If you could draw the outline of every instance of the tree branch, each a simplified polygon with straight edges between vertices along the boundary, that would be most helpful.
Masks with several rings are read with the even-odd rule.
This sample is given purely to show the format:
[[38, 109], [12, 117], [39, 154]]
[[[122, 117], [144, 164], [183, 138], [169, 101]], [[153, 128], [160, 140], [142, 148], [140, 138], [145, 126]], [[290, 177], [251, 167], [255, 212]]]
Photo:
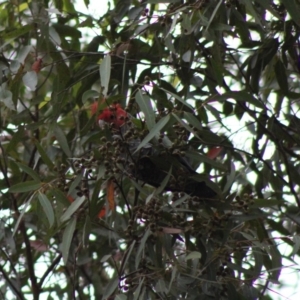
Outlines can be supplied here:
[[8, 284], [11, 288], [13, 292], [18, 298], [18, 299], [22, 300], [26, 300], [25, 299], [22, 294], [13, 283], [5, 271], [0, 264], [0, 271], [2, 274], [4, 278]]
[[52, 271], [60, 261], [62, 257], [62, 256], [61, 252], [52, 262], [51, 264], [45, 272], [40, 280], [38, 284], [39, 289], [41, 289], [44, 282], [47, 277]]

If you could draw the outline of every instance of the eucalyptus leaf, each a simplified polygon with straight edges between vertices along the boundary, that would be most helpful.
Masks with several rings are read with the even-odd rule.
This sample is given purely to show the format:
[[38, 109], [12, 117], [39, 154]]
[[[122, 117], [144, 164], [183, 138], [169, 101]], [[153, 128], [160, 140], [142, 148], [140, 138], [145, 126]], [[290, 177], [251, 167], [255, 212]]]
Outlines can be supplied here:
[[151, 102], [151, 100], [148, 95], [143, 95], [142, 91], [140, 90], [139, 89], [136, 95], [136, 101], [138, 104], [141, 110], [144, 114], [145, 115], [145, 119], [148, 129], [151, 130], [155, 125], [155, 115]]
[[55, 219], [54, 212], [51, 204], [49, 200], [45, 194], [39, 193], [38, 196], [38, 198], [43, 209], [49, 222], [49, 226], [52, 227], [54, 223]]
[[63, 233], [62, 240], [61, 249], [62, 247], [62, 254], [64, 262], [65, 266], [66, 265], [68, 261], [70, 248], [73, 238], [76, 227], [77, 220], [76, 218], [72, 218], [68, 223]]
[[64, 222], [70, 219], [71, 217], [78, 209], [84, 202], [86, 199], [86, 197], [84, 196], [80, 197], [79, 197], [73, 202], [72, 203], [61, 217], [60, 220], [62, 222]]
[[135, 152], [135, 153], [137, 152], [149, 143], [153, 138], [157, 137], [162, 129], [166, 126], [170, 119], [170, 115], [166, 115], [166, 116], [159, 120], [155, 125], [150, 131], [147, 135], [141, 142], [137, 148]]
[[107, 95], [110, 78], [111, 70], [111, 57], [110, 55], [106, 55], [103, 60], [100, 66], [100, 73], [101, 85], [103, 89], [102, 92], [103, 96], [106, 97]]
[[22, 193], [31, 191], [35, 191], [41, 188], [42, 187], [42, 183], [41, 182], [36, 180], [31, 180], [33, 181], [29, 181], [18, 183], [10, 187], [9, 190], [10, 193]]

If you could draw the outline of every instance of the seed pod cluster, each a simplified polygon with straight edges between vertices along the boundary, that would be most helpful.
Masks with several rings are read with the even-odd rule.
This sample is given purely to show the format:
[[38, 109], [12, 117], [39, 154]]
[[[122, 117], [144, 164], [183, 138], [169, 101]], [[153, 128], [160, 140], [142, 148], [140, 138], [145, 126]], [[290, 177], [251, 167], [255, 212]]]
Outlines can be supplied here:
[[234, 210], [241, 211], [246, 214], [248, 213], [250, 207], [254, 204], [254, 200], [252, 195], [246, 194], [245, 193], [242, 197], [238, 196], [236, 196], [235, 200], [232, 204], [232, 209]]
[[66, 172], [67, 174], [67, 166], [64, 164], [60, 164], [60, 166], [56, 167], [54, 167], [54, 172], [55, 170], [58, 174], [57, 179], [57, 187], [63, 191], [63, 192], [67, 192], [69, 189], [70, 182], [72, 182], [73, 178], [71, 177], [68, 178]]
[[125, 292], [129, 291], [134, 290], [139, 286], [141, 280], [143, 280], [143, 284], [150, 287], [155, 281], [159, 275], [155, 272], [153, 272], [153, 268], [155, 268], [155, 266], [149, 259], [143, 258], [141, 260], [137, 271], [127, 274], [121, 278], [121, 281], [120, 288]]
[[135, 220], [139, 222], [139, 220], [143, 220], [141, 221], [146, 225], [144, 226], [148, 226], [152, 233], [156, 233], [157, 231], [161, 231], [161, 229], [157, 224], [159, 220], [161, 207], [160, 203], [156, 201], [157, 200], [153, 198], [146, 204], [141, 206], [137, 206], [134, 208], [135, 216]]
[[88, 174], [90, 179], [96, 179], [95, 175], [94, 177], [95, 171], [95, 169], [98, 167], [99, 163], [94, 157], [95, 156], [90, 156], [86, 158], [85, 157], [79, 158], [74, 161], [74, 167], [77, 175], [83, 173]]
[[[189, 138], [190, 134], [190, 132], [180, 124], [178, 123], [173, 125], [173, 128], [177, 136], [177, 143], [180, 145], [185, 145]], [[191, 126], [190, 126], [193, 131], [197, 131], [197, 129]], [[176, 146], [176, 142], [175, 140], [175, 144]]]

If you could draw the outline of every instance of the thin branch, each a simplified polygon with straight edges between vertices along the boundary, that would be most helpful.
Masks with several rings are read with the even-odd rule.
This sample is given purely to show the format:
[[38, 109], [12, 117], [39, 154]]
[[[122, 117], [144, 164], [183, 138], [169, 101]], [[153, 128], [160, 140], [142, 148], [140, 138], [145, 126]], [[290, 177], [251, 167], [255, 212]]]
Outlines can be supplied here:
[[20, 225], [19, 227], [23, 237], [25, 245], [25, 249], [27, 264], [30, 282], [31, 282], [31, 286], [34, 300], [38, 300], [40, 291], [39, 287], [37, 283], [37, 279], [35, 275], [34, 266], [34, 262], [31, 249], [30, 241], [26, 231], [26, 228], [23, 220], [21, 220]]
[[15, 266], [13, 262], [9, 256], [4, 249], [1, 249], [1, 251], [5, 257], [6, 260], [10, 262], [10, 265], [12, 270], [16, 277], [18, 277], [18, 274], [15, 268]]
[[55, 64], [51, 64], [50, 70], [49, 71], [46, 77], [42, 83], [37, 87], [36, 88], [35, 92], [36, 92], [46, 83], [52, 72], [54, 65]]
[[25, 104], [20, 97], [19, 99], [18, 99], [24, 108], [30, 116], [33, 121], [35, 122], [37, 121], [35, 117], [30, 110]]
[[288, 182], [289, 187], [296, 201], [299, 208], [300, 208], [300, 200], [297, 192], [295, 191], [294, 186], [293, 176], [291, 175], [290, 166], [290, 165], [287, 158], [286, 154], [283, 149], [282, 151], [281, 144], [281, 143], [278, 143], [277, 145], [282, 153], [283, 158], [286, 169], [287, 174], [289, 179]]
[[[34, 267], [34, 262], [32, 252], [32, 250], [24, 221], [25, 220], [21, 220], [19, 226], [25, 245], [25, 249], [27, 264], [30, 282], [31, 282], [31, 286], [34, 300], [38, 300], [40, 292], [39, 288], [35, 274]], [[20, 211], [19, 213], [17, 200], [14, 196], [13, 206], [17, 217], [21, 216], [20, 215]], [[33, 162], [35, 154], [37, 149], [35, 147], [32, 152], [29, 164], [28, 163], [29, 167]], [[22, 179], [23, 182], [26, 181], [27, 175], [25, 172]]]
[[[299, 208], [300, 208], [300, 200], [294, 188], [293, 183], [292, 177], [290, 173], [290, 170], [288, 161], [285, 150], [282, 146], [281, 142], [278, 139], [274, 133], [264, 126], [266, 125], [261, 122], [261, 120], [255, 115], [257, 114], [245, 105], [246, 104], [239, 103], [240, 106], [246, 111], [247, 111], [250, 116], [255, 120], [257, 124], [259, 124], [264, 132], [274, 143], [278, 148], [279, 152], [282, 154], [286, 169], [289, 180], [289, 182], [285, 181], [289, 187], [296, 201]], [[272, 168], [270, 169], [274, 172]]]
[[[38, 287], [36, 278], [34, 270], [34, 263], [32, 254], [31, 249], [30, 241], [26, 231], [26, 228], [23, 220], [21, 220], [19, 226], [25, 245], [25, 250], [29, 277], [33, 294], [33, 298], [34, 300], [38, 300], [39, 298], [39, 287]], [[20, 216], [20, 212], [19, 212], [17, 200], [13, 193], [8, 193], [11, 195], [13, 208], [16, 216], [17, 218]], [[8, 188], [10, 187], [10, 183], [8, 178], [7, 169], [7, 165], [3, 168], [2, 164], [0, 162], [0, 168], [2, 172], [3, 176]], [[29, 166], [33, 162], [34, 154], [36, 150], [36, 147], [34, 152], [32, 153]], [[0, 142], [0, 148], [2, 151], [3, 157], [7, 157], [5, 155], [5, 153], [3, 148]], [[25, 181], [27, 176], [23, 176], [23, 181]]]
[[116, 181], [115, 182], [121, 193], [123, 197], [129, 213], [130, 219], [132, 216], [132, 214], [130, 206], [128, 202], [125, 194], [121, 185]]
[[52, 262], [51, 264], [45, 272], [40, 280], [38, 284], [39, 288], [40, 289], [41, 289], [44, 282], [47, 277], [53, 270], [60, 261], [62, 257], [62, 256], [61, 252]]
[[267, 280], [264, 286], [263, 287], [263, 288], [260, 293], [260, 297], [259, 298], [263, 297], [267, 289], [270, 282], [271, 281]]
[[18, 299], [22, 300], [26, 300], [25, 299], [22, 294], [13, 283], [5, 271], [0, 264], [0, 271], [2, 274], [2, 275], [8, 284], [11, 288], [13, 292], [18, 298]]

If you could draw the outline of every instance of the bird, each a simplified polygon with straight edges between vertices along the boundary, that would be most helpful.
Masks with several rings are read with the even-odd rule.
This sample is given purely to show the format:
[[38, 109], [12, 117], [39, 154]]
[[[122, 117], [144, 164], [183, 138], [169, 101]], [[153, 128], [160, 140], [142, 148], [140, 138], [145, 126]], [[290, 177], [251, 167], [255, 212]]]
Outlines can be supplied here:
[[120, 156], [115, 159], [122, 163], [122, 169], [126, 175], [144, 183], [158, 188], [162, 183], [171, 170], [169, 180], [164, 188], [164, 191], [177, 192], [183, 192], [194, 198], [201, 200], [214, 200], [217, 194], [215, 190], [208, 186], [208, 179], [204, 180], [203, 174], [198, 174], [191, 166], [185, 158], [180, 155], [176, 155], [169, 153], [167, 148], [163, 149], [152, 143], [148, 143], [138, 150], [137, 150], [141, 142], [141, 139], [132, 121], [133, 117], [118, 103], [114, 103], [99, 111], [97, 101], [91, 105], [91, 114], [98, 114], [96, 117], [98, 125], [102, 130], [106, 125], [110, 128], [114, 142], [113, 143], [118, 150], [116, 154]]

